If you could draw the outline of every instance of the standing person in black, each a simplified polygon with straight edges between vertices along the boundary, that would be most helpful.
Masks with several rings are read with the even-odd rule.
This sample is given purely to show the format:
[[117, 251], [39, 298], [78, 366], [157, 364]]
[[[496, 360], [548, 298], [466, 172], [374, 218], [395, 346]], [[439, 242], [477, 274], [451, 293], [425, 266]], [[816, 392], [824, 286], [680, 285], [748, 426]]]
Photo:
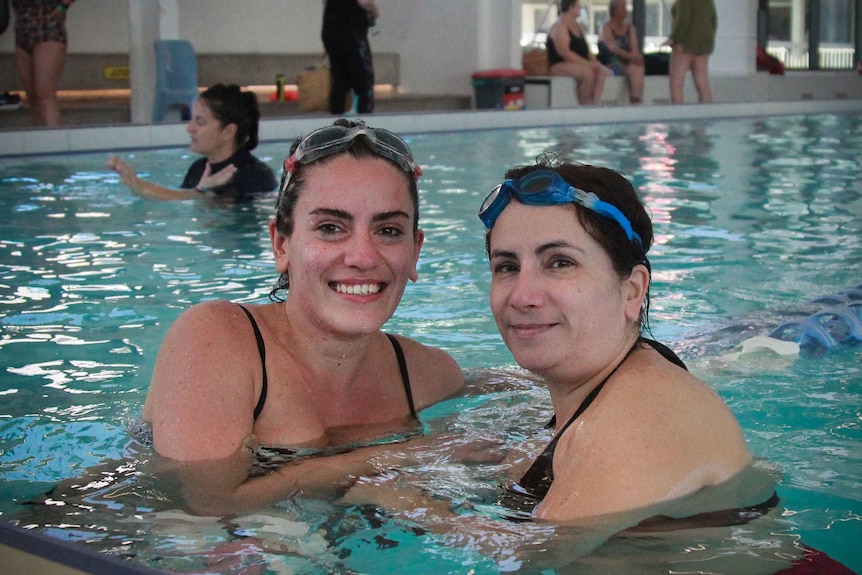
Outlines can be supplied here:
[[330, 114], [339, 115], [344, 114], [346, 97], [351, 87], [358, 98], [357, 112], [361, 114], [373, 113], [374, 109], [374, 75], [372, 55], [368, 37], [368, 31], [376, 21], [379, 12], [373, 0], [326, 0], [323, 17], [322, 40], [329, 59], [332, 79], [329, 102]]

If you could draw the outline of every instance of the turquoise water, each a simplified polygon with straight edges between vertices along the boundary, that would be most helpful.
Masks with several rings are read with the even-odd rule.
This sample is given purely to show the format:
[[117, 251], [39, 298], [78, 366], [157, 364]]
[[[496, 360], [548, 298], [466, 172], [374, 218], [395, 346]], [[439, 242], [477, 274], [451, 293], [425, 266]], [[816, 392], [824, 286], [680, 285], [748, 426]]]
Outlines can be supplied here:
[[[738, 572], [716, 558], [777, 554], [804, 542], [862, 572], [862, 398], [861, 347], [844, 345], [818, 358], [723, 360], [719, 357], [750, 334], [765, 333], [816, 297], [845, 290], [862, 282], [862, 116], [819, 115], [652, 124], [629, 124], [415, 135], [408, 138], [423, 169], [420, 225], [426, 232], [418, 283], [408, 286], [404, 301], [386, 329], [447, 349], [476, 380], [517, 382], [513, 361], [498, 335], [486, 303], [490, 283], [476, 207], [509, 166], [528, 162], [548, 148], [580, 161], [617, 168], [630, 176], [653, 214], [657, 241], [650, 253], [654, 274], [651, 320], [654, 335], [678, 350], [691, 367], [723, 396], [741, 422], [753, 452], [778, 470], [781, 505], [771, 523], [717, 533], [676, 534], [672, 539], [614, 539], [565, 572], [637, 571], [644, 554], [663, 566], [651, 572]], [[140, 412], [158, 346], [171, 323], [188, 305], [215, 297], [248, 302], [264, 300], [275, 277], [265, 227], [274, 198], [230, 210], [193, 203], [154, 203], [133, 197], [105, 167], [106, 153], [0, 160], [0, 206], [5, 217], [0, 234], [0, 515], [50, 534], [171, 571], [204, 571], [209, 551], [225, 547], [273, 572], [401, 572], [407, 560], [429, 573], [486, 573], [522, 569], [519, 545], [554, 545], [544, 527], [523, 525], [516, 542], [501, 534], [493, 560], [477, 542], [422, 533], [414, 526], [367, 509], [344, 508], [327, 501], [294, 499], [255, 515], [227, 520], [189, 517], [174, 508], [171, 489], [146, 472], [147, 450], [133, 442], [128, 431]], [[444, 404], [423, 415], [427, 426], [516, 446], [544, 423], [549, 407], [541, 386], [523, 383], [498, 393]], [[475, 502], [503, 477], [505, 469], [492, 465], [467, 468], [441, 464], [410, 470], [407, 480], [465, 508], [465, 517], [484, 514]], [[192, 157], [187, 151], [172, 149], [123, 155], [142, 173], [163, 184], [179, 184]], [[266, 143], [257, 153], [278, 170], [287, 145]], [[75, 497], [48, 496], [49, 505], [21, 505], [60, 484]], [[240, 549], [243, 536], [263, 542], [261, 550]], [[231, 572], [211, 565], [208, 572]]]

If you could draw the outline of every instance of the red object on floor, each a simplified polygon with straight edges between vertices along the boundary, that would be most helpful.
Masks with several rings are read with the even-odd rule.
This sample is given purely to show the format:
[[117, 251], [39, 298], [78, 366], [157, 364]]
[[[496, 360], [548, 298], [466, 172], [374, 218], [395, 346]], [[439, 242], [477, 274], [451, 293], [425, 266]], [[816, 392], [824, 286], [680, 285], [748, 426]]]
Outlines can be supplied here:
[[785, 67], [782, 62], [770, 54], [762, 47], [758, 46], [756, 50], [756, 62], [758, 70], [767, 70], [770, 74], [777, 75], [785, 75]]

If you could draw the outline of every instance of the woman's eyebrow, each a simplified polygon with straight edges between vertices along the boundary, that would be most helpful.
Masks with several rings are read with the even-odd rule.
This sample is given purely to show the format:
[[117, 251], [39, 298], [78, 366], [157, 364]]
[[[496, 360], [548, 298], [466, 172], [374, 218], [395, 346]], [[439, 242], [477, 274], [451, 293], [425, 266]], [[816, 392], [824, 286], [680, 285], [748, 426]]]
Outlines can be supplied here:
[[[571, 249], [581, 252], [585, 251], [581, 248], [563, 240], [558, 240], [539, 245], [535, 248], [534, 253], [539, 256], [546, 252], [561, 248], [566, 249]], [[492, 250], [490, 254], [490, 258], [501, 257], [511, 259], [517, 258], [517, 254], [515, 252], [506, 250]]]
[[350, 220], [352, 221], [354, 219], [352, 214], [344, 210], [332, 208], [316, 208], [310, 212], [310, 215], [318, 215], [334, 217], [341, 219]]
[[517, 259], [517, 255], [514, 251], [500, 250], [491, 250], [489, 257], [491, 259], [498, 258], [513, 259]]
[[408, 213], [401, 210], [392, 210], [394, 211], [382, 212], [374, 215], [373, 220], [376, 222], [383, 221], [395, 218], [399, 218], [410, 219], [410, 215]]
[[581, 247], [574, 245], [564, 240], [557, 240], [540, 245], [535, 250], [535, 255], [540, 255], [548, 251], [561, 248], [574, 250], [583, 253], [585, 252]]

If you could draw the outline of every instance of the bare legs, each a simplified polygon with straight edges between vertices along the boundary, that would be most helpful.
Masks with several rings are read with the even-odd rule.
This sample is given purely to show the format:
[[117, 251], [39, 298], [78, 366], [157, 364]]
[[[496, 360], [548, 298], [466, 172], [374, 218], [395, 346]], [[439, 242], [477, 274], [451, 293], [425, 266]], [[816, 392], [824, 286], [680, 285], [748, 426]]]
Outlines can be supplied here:
[[630, 89], [630, 103], [637, 104], [643, 102], [645, 75], [645, 66], [642, 60], [640, 63], [632, 62], [626, 64], [623, 69], [623, 73], [629, 79]]
[[44, 126], [57, 126], [61, 124], [60, 112], [57, 97], [57, 91], [61, 74], [65, 63], [66, 55], [66, 43], [49, 41], [40, 43], [34, 46], [32, 54], [29, 54], [20, 47], [16, 47], [16, 64], [19, 76], [26, 93], [33, 125]]
[[708, 64], [709, 54], [695, 55], [684, 52], [680, 45], [674, 45], [671, 53], [669, 67], [669, 77], [671, 102], [675, 104], [684, 103], [684, 89], [686, 74], [691, 71], [695, 87], [698, 94], [698, 102], [703, 103], [712, 103], [712, 96], [708, 73]]
[[708, 72], [708, 64], [709, 54], [695, 56], [691, 67], [694, 84], [698, 95], [698, 99], [700, 103], [712, 103], [712, 98], [711, 87]]
[[582, 105], [600, 105], [606, 79], [609, 73], [608, 69], [597, 62], [585, 63], [562, 62], [552, 65], [550, 71], [553, 76], [570, 76], [576, 80], [578, 102]]

